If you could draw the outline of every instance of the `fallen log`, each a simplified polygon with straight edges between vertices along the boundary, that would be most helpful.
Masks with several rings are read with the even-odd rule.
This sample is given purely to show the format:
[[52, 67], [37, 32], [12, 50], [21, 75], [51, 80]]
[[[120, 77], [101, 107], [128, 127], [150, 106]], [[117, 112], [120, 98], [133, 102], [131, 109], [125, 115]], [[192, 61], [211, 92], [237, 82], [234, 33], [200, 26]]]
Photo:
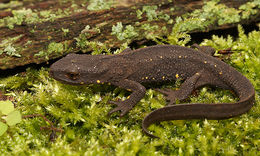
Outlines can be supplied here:
[[[183, 19], [198, 19], [198, 23], [193, 23], [195, 28], [189, 28], [182, 30], [188, 32], [197, 32], [228, 28], [241, 24], [260, 21], [260, 10], [259, 4], [244, 0], [237, 1], [233, 0], [229, 1], [223, 0], [219, 3], [211, 2], [206, 3], [202, 0], [190, 0], [180, 1], [164, 0], [160, 1], [154, 0], [140, 0], [134, 1], [130, 0], [116, 1], [108, 1], [103, 4], [92, 1], [87, 2], [83, 0], [62, 2], [58, 0], [47, 0], [33, 3], [20, 1], [12, 2], [5, 1], [5, 3], [0, 4], [0, 69], [6, 69], [33, 63], [41, 63], [51, 59], [60, 57], [68, 53], [74, 53], [80, 51], [88, 51], [92, 49], [85, 43], [92, 42], [97, 42], [109, 48], [114, 47], [119, 47], [124, 43], [129, 43], [136, 40], [143, 40], [150, 39], [157, 36], [166, 36], [171, 32], [177, 16]], [[201, 19], [204, 14], [205, 18]]]

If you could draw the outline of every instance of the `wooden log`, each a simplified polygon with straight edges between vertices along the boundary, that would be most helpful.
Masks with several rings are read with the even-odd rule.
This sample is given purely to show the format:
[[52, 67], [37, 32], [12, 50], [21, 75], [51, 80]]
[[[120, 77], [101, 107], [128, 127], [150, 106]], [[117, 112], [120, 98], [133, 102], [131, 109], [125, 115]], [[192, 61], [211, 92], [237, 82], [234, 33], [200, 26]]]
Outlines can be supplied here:
[[[47, 0], [33, 3], [20, 1], [9, 6], [5, 4], [7, 7], [0, 7], [0, 69], [6, 69], [33, 63], [41, 63], [50, 59], [60, 57], [68, 53], [78, 52], [80, 50], [90, 50], [87, 46], [83, 48], [79, 44], [82, 34], [86, 41], [100, 42], [108, 47], [118, 47], [125, 42], [129, 43], [135, 40], [140, 40], [147, 39], [147, 35], [151, 33], [158, 36], [166, 35], [171, 32], [176, 17], [186, 15], [197, 9], [201, 9], [205, 3], [201, 0], [187, 0], [183, 1], [165, 0], [160, 1], [156, 0], [119, 0], [112, 4], [109, 3], [100, 10], [95, 10], [96, 8], [92, 7], [93, 3], [82, 0], [76, 1], [61, 2], [58, 0]], [[232, 27], [239, 23], [246, 23], [255, 22], [260, 20], [260, 11], [248, 18], [239, 20], [239, 22], [227, 23], [220, 25], [215, 23], [208, 26], [203, 30], [192, 30], [192, 32], [204, 31]], [[236, 1], [238, 0], [222, 0], [220, 4], [237, 9], [248, 1], [244, 0]], [[131, 34], [125, 38], [116, 34], [112, 29], [120, 28], [121, 25], [124, 30], [132, 30], [134, 34]], [[154, 26], [166, 29], [153, 29], [149, 30], [142, 27], [146, 26]], [[21, 22], [12, 24], [12, 18], [20, 18]]]

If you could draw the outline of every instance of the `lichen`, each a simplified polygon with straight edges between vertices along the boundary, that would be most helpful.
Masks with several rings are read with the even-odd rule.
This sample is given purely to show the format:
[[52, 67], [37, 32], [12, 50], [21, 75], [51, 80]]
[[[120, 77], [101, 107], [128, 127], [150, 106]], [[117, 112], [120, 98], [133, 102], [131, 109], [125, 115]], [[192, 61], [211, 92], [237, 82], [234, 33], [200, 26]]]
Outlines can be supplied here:
[[[142, 19], [142, 15], [145, 14], [149, 22], [150, 21], [155, 21], [161, 19], [166, 20], [164, 21], [168, 21], [170, 18], [170, 16], [169, 15], [162, 12], [163, 11], [158, 11], [158, 6], [154, 5], [149, 6], [148, 4], [147, 6], [143, 6], [142, 10], [136, 10], [136, 14], [138, 19]], [[173, 9], [174, 11], [174, 8]]]
[[[82, 52], [93, 51], [92, 54], [93, 55], [102, 54], [100, 53], [106, 52], [107, 54], [111, 54], [110, 50], [105, 43], [98, 42], [94, 41], [91, 41], [87, 40], [88, 33], [85, 32], [85, 33], [80, 34], [79, 37], [75, 38], [77, 42], [77, 46]], [[89, 27], [87, 26], [86, 26], [87, 28]]]
[[255, 1], [245, 3], [245, 4], [240, 6], [239, 9], [242, 10], [242, 19], [248, 19], [251, 15], [255, 15], [258, 11], [259, 13], [260, 5], [260, 1], [258, 0], [253, 0]]
[[67, 49], [65, 45], [62, 43], [61, 43], [52, 42], [48, 45], [47, 50], [43, 50], [38, 53], [34, 54], [35, 57], [43, 57], [47, 60], [49, 60], [49, 57], [52, 53], [52, 55], [56, 55], [60, 54], [65, 53]]
[[0, 55], [3, 53], [5, 53], [10, 56], [12, 56], [21, 57], [21, 56], [18, 52], [17, 54], [17, 50], [11, 45], [9, 45], [1, 52], [0, 50]]
[[88, 1], [91, 3], [87, 6], [87, 9], [92, 11], [101, 10], [109, 9], [111, 8], [113, 4], [113, 0], [92, 0]]
[[64, 36], [67, 36], [68, 32], [69, 34], [69, 29], [62, 28], [62, 30], [64, 34]]
[[119, 40], [125, 40], [130, 39], [128, 40], [135, 38], [137, 35], [138, 37], [138, 32], [136, 32], [136, 29], [131, 25], [127, 25], [124, 27], [121, 22], [118, 22], [117, 25], [113, 25], [111, 34], [114, 35], [116, 35]]
[[8, 3], [0, 3], [0, 10], [8, 8], [13, 8], [18, 7], [23, 5], [23, 3], [18, 1], [11, 1]]
[[148, 19], [148, 21], [153, 21], [151, 20], [157, 19], [157, 15], [156, 10], [159, 8], [156, 6], [143, 6], [142, 12], [145, 12]]
[[248, 2], [243, 5], [242, 5], [238, 8], [240, 9], [230, 8], [223, 4], [219, 4], [219, 0], [215, 0], [217, 1], [205, 1], [205, 5], [201, 8], [203, 9], [198, 9], [192, 12], [182, 16], [185, 20], [188, 19], [186, 24], [183, 27], [183, 31], [201, 30], [205, 30], [207, 27], [216, 23], [219, 25], [221, 25], [233, 23], [237, 23], [242, 19], [247, 19], [252, 15], [256, 14], [259, 10], [260, 6], [259, 0], [256, 0], [252, 2]]
[[27, 24], [38, 23], [44, 22], [47, 21], [54, 21], [55, 19], [63, 17], [68, 15], [72, 13], [71, 12], [69, 8], [62, 10], [61, 9], [55, 10], [44, 10], [37, 12], [34, 10], [28, 9], [22, 8], [24, 9], [12, 10], [12, 12], [13, 16], [6, 17], [2, 19], [0, 19], [0, 27], [4, 27], [5, 26], [11, 29], [13, 29], [15, 25], [21, 25], [23, 22]]
[[10, 37], [5, 39], [1, 41], [0, 46], [0, 55], [4, 54], [4, 53], [12, 57], [14, 56], [15, 57], [21, 57], [20, 50], [22, 49], [19, 47], [15, 47], [14, 44], [16, 41], [20, 39], [23, 35], [18, 35], [14, 37]]
[[14, 27], [14, 25], [21, 25], [23, 21], [24, 22], [31, 23], [36, 22], [38, 21], [38, 17], [36, 13], [33, 13], [31, 9], [24, 9], [24, 8], [20, 10], [14, 10], [12, 11], [13, 17], [6, 17], [2, 19], [0, 19], [0, 26], [6, 26], [10, 28], [11, 29], [15, 28]]
[[91, 28], [90, 25], [86, 25], [84, 29], [81, 31], [81, 36], [83, 33], [86, 37], [90, 37], [97, 34], [101, 32], [100, 28], [98, 27], [101, 27], [103, 24], [102, 23], [100, 24], [95, 27]]

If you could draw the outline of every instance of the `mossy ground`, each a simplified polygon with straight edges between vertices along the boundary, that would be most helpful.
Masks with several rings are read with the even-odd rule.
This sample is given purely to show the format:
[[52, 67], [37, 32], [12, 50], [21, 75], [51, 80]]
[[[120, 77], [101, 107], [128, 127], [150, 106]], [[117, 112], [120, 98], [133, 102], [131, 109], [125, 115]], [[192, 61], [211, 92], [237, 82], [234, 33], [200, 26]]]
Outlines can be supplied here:
[[[146, 115], [153, 110], [164, 106], [166, 103], [163, 95], [157, 92], [152, 89], [148, 89], [144, 98], [125, 116], [120, 118], [118, 113], [109, 116], [105, 115], [114, 107], [108, 104], [108, 100], [125, 99], [129, 94], [129, 92], [109, 85], [96, 85], [74, 86], [62, 84], [49, 77], [49, 68], [41, 68], [40, 70], [32, 68], [28, 68], [25, 72], [0, 79], [0, 88], [16, 100], [15, 104], [22, 115], [35, 114], [43, 114], [52, 121], [54, 122], [56, 127], [60, 127], [64, 130], [63, 133], [57, 133], [56, 141], [52, 142], [48, 139], [52, 131], [40, 130], [40, 126], [48, 126], [48, 123], [41, 118], [33, 118], [23, 119], [21, 123], [15, 126], [9, 127], [7, 132], [1, 137], [0, 144], [0, 151], [1, 155], [107, 155], [250, 155], [254, 156], [259, 154], [260, 146], [260, 118], [259, 120], [260, 108], [259, 94], [260, 88], [260, 31], [254, 31], [245, 36], [241, 26], [239, 26], [239, 35], [236, 40], [229, 36], [225, 38], [218, 36], [212, 36], [212, 39], [203, 41], [200, 45], [209, 45], [219, 50], [232, 48], [233, 52], [225, 61], [234, 67], [249, 79], [255, 87], [256, 93], [256, 101], [253, 107], [249, 112], [238, 117], [225, 120], [183, 120], [164, 122], [153, 125], [149, 128], [156, 135], [161, 139], [154, 139], [147, 136], [142, 133], [141, 122]], [[198, 91], [197, 95], [190, 96], [190, 103], [201, 102], [205, 103], [232, 102], [237, 100], [230, 91], [205, 87]], [[189, 34], [173, 32], [163, 41], [174, 44], [185, 45], [189, 39]], [[101, 53], [94, 49], [94, 54]], [[179, 82], [172, 87], [178, 86]], [[177, 39], [184, 37], [184, 40]], [[157, 40], [158, 43], [163, 40]]]

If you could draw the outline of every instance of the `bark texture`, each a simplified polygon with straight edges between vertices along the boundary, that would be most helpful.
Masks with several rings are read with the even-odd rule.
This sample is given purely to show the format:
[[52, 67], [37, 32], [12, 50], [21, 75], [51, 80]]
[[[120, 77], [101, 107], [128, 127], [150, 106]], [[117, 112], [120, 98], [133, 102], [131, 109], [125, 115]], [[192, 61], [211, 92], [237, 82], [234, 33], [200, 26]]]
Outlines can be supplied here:
[[[81, 49], [77, 46], [77, 42], [75, 38], [79, 37], [85, 31], [87, 32], [86, 39], [89, 41], [97, 41], [105, 44], [109, 47], [118, 47], [126, 41], [118, 39], [116, 35], [111, 35], [113, 25], [117, 25], [118, 22], [121, 22], [123, 26], [132, 25], [137, 29], [145, 24], [156, 25], [160, 27], [166, 27], [168, 32], [171, 32], [174, 22], [170, 23], [165, 19], [149, 20], [148, 15], [144, 13], [138, 17], [137, 12], [139, 10], [143, 10], [144, 6], [157, 6], [156, 12], [169, 15], [170, 19], [174, 19], [178, 16], [193, 12], [196, 9], [200, 9], [204, 4], [203, 0], [187, 0], [183, 1], [171, 0], [164, 0], [160, 1], [156, 0], [117, 0], [109, 9], [99, 10], [91, 10], [87, 9], [90, 3], [83, 0], [62, 2], [59, 0], [46, 0], [44, 1], [38, 1], [33, 3], [20, 1], [17, 5], [0, 8], [0, 20], [5, 18], [14, 16], [14, 10], [24, 9], [30, 9], [37, 13], [46, 10], [50, 10], [56, 12], [64, 12], [63, 16], [49, 20], [29, 23], [24, 21], [20, 24], [15, 24], [13, 28], [8, 27], [8, 24], [0, 26], [0, 49], [3, 52], [0, 56], [0, 69], [6, 69], [33, 63], [41, 63], [51, 58], [61, 57], [67, 53], [77, 52]], [[34, 56], [41, 51], [48, 51], [51, 43], [62, 43], [63, 48], [62, 52], [51, 52], [48, 57]], [[229, 7], [236, 8], [249, 1], [241, 0], [224, 0], [220, 2]], [[218, 25], [214, 24], [207, 27], [206, 31], [231, 27], [239, 23]], [[240, 21], [241, 24], [260, 21], [260, 12], [249, 18]], [[7, 55], [8, 49], [5, 47], [8, 45], [12, 47], [22, 56], [20, 57]], [[140, 29], [139, 34], [129, 41], [142, 40], [146, 38]], [[165, 35], [160, 29], [150, 33], [155, 33], [160, 36]], [[11, 43], [1, 47], [1, 42], [3, 46], [3, 42], [9, 42]], [[3, 4], [7, 4], [8, 1], [5, 0]], [[91, 28], [89, 29], [85, 29], [87, 25]], [[93, 28], [99, 28], [97, 30]], [[41, 17], [40, 13], [38, 16]]]

